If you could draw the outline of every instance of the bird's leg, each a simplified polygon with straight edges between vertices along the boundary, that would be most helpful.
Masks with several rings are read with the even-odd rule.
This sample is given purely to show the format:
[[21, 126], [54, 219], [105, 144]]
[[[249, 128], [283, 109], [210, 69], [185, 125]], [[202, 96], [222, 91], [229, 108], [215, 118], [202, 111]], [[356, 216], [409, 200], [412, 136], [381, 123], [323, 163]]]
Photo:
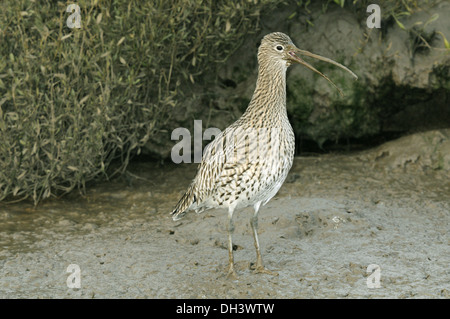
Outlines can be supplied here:
[[232, 220], [233, 213], [234, 209], [230, 208], [228, 214], [228, 246], [229, 260], [229, 264], [227, 276], [228, 278], [237, 279], [237, 277], [236, 273], [234, 269], [233, 245], [232, 242], [232, 234], [234, 230], [234, 226]]
[[258, 227], [258, 213], [261, 202], [260, 202], [255, 205], [255, 211], [250, 221], [252, 228], [254, 240], [254, 243], [256, 250], [257, 259], [255, 268], [255, 272], [258, 273], [263, 273], [277, 276], [279, 274], [278, 273], [270, 271], [264, 267], [260, 250], [260, 248], [257, 231]]

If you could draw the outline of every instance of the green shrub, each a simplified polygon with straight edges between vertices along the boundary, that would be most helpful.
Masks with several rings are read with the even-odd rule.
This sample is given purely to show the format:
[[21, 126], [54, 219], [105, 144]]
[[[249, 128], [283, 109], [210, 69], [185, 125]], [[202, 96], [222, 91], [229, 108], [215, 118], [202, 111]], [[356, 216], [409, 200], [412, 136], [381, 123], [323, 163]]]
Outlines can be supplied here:
[[[76, 188], [83, 190], [86, 182], [102, 176], [109, 177], [125, 169], [132, 153], [138, 153], [141, 147], [157, 131], [163, 128], [171, 112], [188, 92], [185, 84], [197, 81], [217, 63], [225, 60], [239, 45], [249, 31], [256, 30], [261, 10], [269, 9], [278, 2], [273, 0], [207, 1], [195, 0], [153, 1], [97, 0], [77, 2], [81, 9], [81, 29], [69, 29], [65, 22], [70, 14], [65, 11], [71, 2], [18, 0], [0, 2], [0, 200], [19, 200], [31, 197], [35, 203], [45, 198], [66, 193]], [[109, 169], [112, 161], [118, 157], [122, 160], [114, 172]]]

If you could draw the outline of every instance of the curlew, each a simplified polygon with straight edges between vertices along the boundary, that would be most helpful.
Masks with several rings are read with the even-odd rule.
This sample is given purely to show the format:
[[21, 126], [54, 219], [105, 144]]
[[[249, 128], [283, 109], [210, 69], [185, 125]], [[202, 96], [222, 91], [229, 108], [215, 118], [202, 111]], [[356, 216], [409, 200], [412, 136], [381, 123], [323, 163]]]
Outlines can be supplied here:
[[261, 206], [266, 204], [278, 191], [284, 182], [293, 163], [295, 139], [293, 130], [288, 119], [286, 107], [286, 71], [291, 64], [299, 63], [324, 77], [342, 94], [335, 84], [325, 75], [303, 60], [300, 56], [306, 56], [331, 63], [347, 71], [356, 78], [355, 74], [344, 66], [330, 59], [297, 48], [288, 36], [280, 32], [267, 34], [262, 40], [257, 55], [259, 67], [256, 87], [248, 108], [239, 119], [223, 131], [206, 147], [194, 179], [171, 213], [174, 221], [179, 220], [191, 209], [199, 213], [210, 208], [224, 208], [228, 210], [228, 251], [229, 257], [228, 276], [236, 278], [233, 253], [232, 234], [234, 228], [232, 218], [235, 210], [253, 205], [254, 211], [250, 221], [256, 252], [255, 272], [262, 273], [277, 274], [266, 269], [263, 264], [258, 237], [258, 213]]

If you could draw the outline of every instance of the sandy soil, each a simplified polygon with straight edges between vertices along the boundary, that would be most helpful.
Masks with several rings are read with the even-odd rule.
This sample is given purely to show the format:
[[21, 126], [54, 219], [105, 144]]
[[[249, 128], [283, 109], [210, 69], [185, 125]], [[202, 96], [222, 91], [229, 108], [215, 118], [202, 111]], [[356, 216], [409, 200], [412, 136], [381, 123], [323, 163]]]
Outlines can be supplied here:
[[[249, 223], [252, 209], [236, 212], [234, 238], [238, 280], [229, 280], [224, 276], [227, 263], [225, 210], [212, 210], [199, 215], [191, 213], [178, 223], [173, 222], [168, 214], [195, 173], [195, 165], [158, 165], [154, 163], [134, 163], [123, 179], [91, 187], [83, 198], [76, 193], [59, 200], [45, 202], [36, 208], [29, 204], [10, 205], [0, 204], [0, 298], [450, 298], [450, 245], [450, 177], [447, 153], [450, 135], [448, 131], [439, 131], [407, 137], [365, 152], [350, 154], [298, 157], [285, 184], [277, 196], [260, 210], [260, 239], [266, 268], [279, 272], [279, 277], [253, 273], [249, 266], [256, 259]], [[81, 288], [67, 288], [67, 268], [71, 263], [80, 266]], [[379, 272], [371, 274], [366, 270], [371, 265], [379, 265]], [[379, 276], [379, 288], [370, 288]]]

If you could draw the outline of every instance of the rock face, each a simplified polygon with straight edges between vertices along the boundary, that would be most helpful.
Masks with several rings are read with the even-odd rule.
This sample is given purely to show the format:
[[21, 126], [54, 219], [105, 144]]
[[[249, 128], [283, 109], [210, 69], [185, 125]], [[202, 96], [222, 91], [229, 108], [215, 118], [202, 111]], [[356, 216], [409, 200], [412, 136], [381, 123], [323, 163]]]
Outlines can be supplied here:
[[[450, 110], [448, 102], [450, 52], [444, 49], [444, 40], [430, 36], [436, 29], [450, 35], [450, 22], [445, 18], [450, 12], [450, 3], [442, 3], [426, 13], [420, 12], [403, 21], [407, 31], [403, 30], [395, 23], [390, 25], [388, 21], [382, 22], [382, 29], [368, 29], [365, 20], [359, 22], [354, 14], [337, 7], [315, 20], [315, 26], [303, 33], [299, 23], [294, 23], [290, 31], [295, 41], [312, 51], [335, 59], [349, 66], [361, 78], [356, 82], [332, 66], [324, 65], [324, 71], [344, 90], [346, 97], [341, 99], [326, 82], [301, 68], [292, 69], [288, 83], [291, 96], [290, 108], [294, 113], [293, 120], [300, 134], [305, 134], [319, 143], [331, 139], [360, 137], [394, 131], [402, 132], [420, 129], [428, 129], [448, 126], [450, 122]], [[436, 49], [424, 47], [419, 50], [414, 43], [417, 39], [412, 30], [414, 24], [421, 22], [425, 23], [434, 13], [439, 13], [441, 18], [427, 25], [421, 33], [424, 37], [429, 36], [429, 44]], [[298, 121], [296, 117], [298, 113], [303, 114]], [[309, 110], [309, 115], [304, 121]]]
[[[387, 133], [405, 133], [450, 127], [450, 49], [445, 48], [444, 37], [450, 38], [450, 2], [442, 2], [423, 10], [418, 10], [409, 16], [400, 18], [403, 29], [392, 18], [382, 20], [380, 29], [369, 29], [365, 21], [369, 15], [365, 8], [349, 5], [343, 8], [330, 4], [324, 13], [321, 3], [317, 2], [309, 7], [310, 13], [306, 17], [303, 9], [295, 4], [281, 7], [270, 15], [262, 18], [260, 34], [250, 36], [239, 50], [225, 63], [218, 66], [218, 83], [201, 90], [202, 94], [188, 102], [186, 109], [178, 113], [176, 125], [186, 127], [192, 131], [193, 119], [203, 119], [203, 128], [216, 127], [222, 129], [233, 122], [245, 109], [254, 90], [257, 72], [256, 51], [260, 38], [269, 32], [280, 31], [288, 33], [298, 47], [335, 60], [347, 66], [360, 77], [357, 81], [340, 69], [326, 63], [309, 59], [308, 61], [325, 74], [344, 92], [345, 96], [341, 98], [337, 91], [323, 78], [301, 66], [291, 67], [288, 73], [288, 112], [298, 140], [310, 140], [321, 146], [328, 142], [336, 142], [347, 139], [371, 137]], [[161, 135], [159, 154], [171, 152], [166, 148], [176, 142], [169, 140], [170, 133], [164, 132], [168, 140]], [[148, 147], [155, 149], [155, 142]], [[293, 11], [298, 13], [292, 18]]]

